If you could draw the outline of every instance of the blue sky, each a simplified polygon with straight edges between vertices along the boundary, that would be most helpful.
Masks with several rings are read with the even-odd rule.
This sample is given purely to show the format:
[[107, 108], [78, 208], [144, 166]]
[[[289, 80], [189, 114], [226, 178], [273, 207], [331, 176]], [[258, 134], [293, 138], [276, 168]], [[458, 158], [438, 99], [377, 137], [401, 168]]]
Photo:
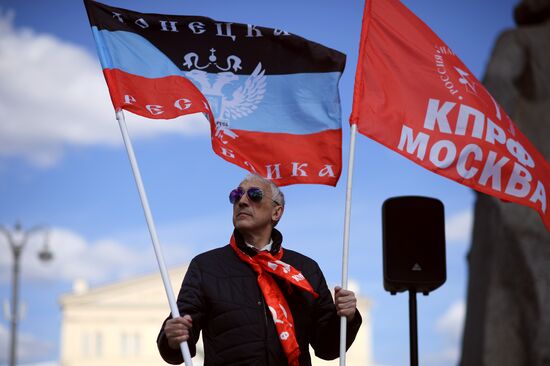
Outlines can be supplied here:
[[[41, 243], [39, 235], [30, 240], [23, 256], [22, 300], [27, 304], [26, 316], [20, 324], [21, 361], [28, 364], [59, 359], [60, 295], [70, 291], [73, 279], [81, 277], [96, 285], [157, 270], [138, 196], [104, 81], [83, 4], [75, 0], [35, 1], [0, 0], [0, 224], [11, 227], [19, 219], [25, 227], [46, 223], [51, 229], [50, 241], [56, 260], [46, 266], [38, 262], [35, 254]], [[471, 213], [474, 196], [471, 190], [425, 170], [361, 135], [357, 139], [351, 227], [349, 277], [360, 284], [361, 294], [373, 300], [372, 316], [374, 357], [378, 364], [398, 366], [408, 364], [408, 295], [389, 296], [382, 287], [381, 206], [386, 198], [402, 195], [423, 195], [438, 198], [446, 205], [448, 283], [427, 297], [418, 297], [420, 359], [422, 364], [444, 366], [456, 364], [462, 327], [467, 272], [465, 255], [470, 244]], [[337, 187], [302, 185], [285, 187], [288, 205], [280, 226], [286, 245], [318, 260], [330, 284], [340, 283], [346, 164], [349, 147], [349, 128], [347, 122], [350, 113], [363, 3], [354, 1], [284, 0], [273, 2], [245, 1], [111, 1], [107, 3], [143, 12], [204, 15], [215, 19], [281, 28], [347, 53], [347, 65], [340, 84], [344, 138], [344, 171]], [[192, 120], [148, 121], [126, 113], [129, 127], [160, 237], [170, 266], [185, 263], [195, 254], [227, 243], [231, 230], [231, 208], [226, 199], [229, 192], [246, 173], [211, 153], [208, 126]], [[482, 75], [493, 44], [500, 31], [513, 26], [512, 12], [515, 0], [451, 1], [416, 0], [404, 2], [440, 36], [478, 77]], [[0, 299], [9, 299], [11, 258], [4, 239], [0, 237]], [[0, 349], [7, 349], [9, 322], [3, 317], [0, 322]], [[1, 352], [0, 365], [6, 362], [5, 352]]]

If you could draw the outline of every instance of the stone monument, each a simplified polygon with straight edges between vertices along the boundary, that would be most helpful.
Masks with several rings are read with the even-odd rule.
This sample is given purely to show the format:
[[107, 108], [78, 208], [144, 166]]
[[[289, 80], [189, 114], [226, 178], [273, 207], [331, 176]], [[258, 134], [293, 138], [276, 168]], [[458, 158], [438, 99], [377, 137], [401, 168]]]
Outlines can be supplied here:
[[[467, 309], [460, 366], [537, 366], [550, 365], [550, 235], [535, 210], [515, 204], [503, 202], [493, 197], [477, 193], [472, 245], [468, 255], [469, 273]], [[506, 111], [516, 125], [546, 159], [550, 162], [550, 0], [524, 0], [516, 7], [514, 16], [518, 26], [501, 34], [495, 45], [483, 82], [488, 90]]]

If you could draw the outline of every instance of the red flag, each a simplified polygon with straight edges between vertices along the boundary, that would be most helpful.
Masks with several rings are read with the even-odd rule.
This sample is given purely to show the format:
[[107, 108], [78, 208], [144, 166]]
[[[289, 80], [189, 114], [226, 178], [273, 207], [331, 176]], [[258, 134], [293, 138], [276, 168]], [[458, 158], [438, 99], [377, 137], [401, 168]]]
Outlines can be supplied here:
[[484, 193], [534, 208], [540, 213], [546, 227], [550, 230], [550, 217], [547, 193], [550, 189], [550, 165], [519, 130], [505, 112], [454, 53], [437, 35], [398, 0], [366, 0], [354, 91], [353, 108], [349, 123], [357, 125], [358, 131], [392, 149], [427, 169]]

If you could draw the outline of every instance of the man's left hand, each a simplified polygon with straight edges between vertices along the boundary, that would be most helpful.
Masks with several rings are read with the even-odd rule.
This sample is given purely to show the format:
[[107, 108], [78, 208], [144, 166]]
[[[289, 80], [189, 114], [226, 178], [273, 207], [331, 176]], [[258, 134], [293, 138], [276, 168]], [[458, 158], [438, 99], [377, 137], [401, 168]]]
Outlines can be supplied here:
[[356, 306], [357, 302], [354, 292], [347, 290], [343, 289], [337, 285], [334, 290], [335, 290], [335, 303], [338, 315], [346, 317], [348, 322], [354, 318], [356, 310]]

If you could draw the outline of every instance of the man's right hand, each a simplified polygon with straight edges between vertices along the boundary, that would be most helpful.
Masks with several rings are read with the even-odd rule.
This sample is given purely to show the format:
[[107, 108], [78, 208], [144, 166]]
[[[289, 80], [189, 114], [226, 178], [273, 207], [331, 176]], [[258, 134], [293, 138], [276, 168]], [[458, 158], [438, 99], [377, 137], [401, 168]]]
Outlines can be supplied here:
[[188, 340], [189, 338], [190, 330], [192, 326], [192, 318], [188, 315], [184, 316], [167, 320], [164, 327], [164, 333], [167, 338], [169, 346], [174, 349], [180, 349], [180, 343]]

